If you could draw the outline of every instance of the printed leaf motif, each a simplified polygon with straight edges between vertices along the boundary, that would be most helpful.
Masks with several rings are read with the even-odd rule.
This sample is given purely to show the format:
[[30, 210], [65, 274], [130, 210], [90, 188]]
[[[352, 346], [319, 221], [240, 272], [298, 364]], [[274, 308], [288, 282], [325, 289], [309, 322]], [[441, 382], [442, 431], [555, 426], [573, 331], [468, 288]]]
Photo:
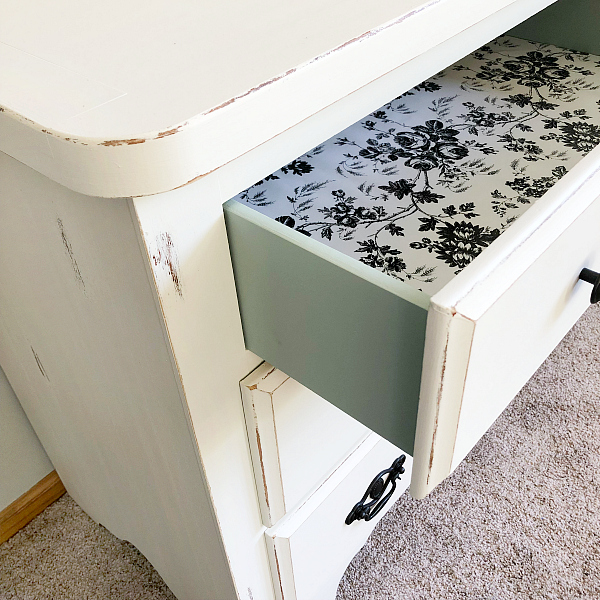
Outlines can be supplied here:
[[337, 135], [279, 169], [240, 194], [237, 199], [303, 235], [312, 237], [374, 268], [433, 294], [482, 252], [533, 203], [543, 196], [579, 160], [600, 143], [600, 57], [504, 36], [494, 40], [452, 66], [397, 97]]
[[387, 186], [377, 186], [381, 189], [389, 192], [393, 194], [396, 198], [401, 199], [405, 197], [410, 195], [412, 190], [415, 186], [415, 184], [411, 183], [404, 179], [401, 179], [395, 182], [390, 181]]
[[293, 228], [295, 225], [295, 221], [292, 217], [288, 216], [280, 216], [275, 219], [275, 220], [289, 227]]

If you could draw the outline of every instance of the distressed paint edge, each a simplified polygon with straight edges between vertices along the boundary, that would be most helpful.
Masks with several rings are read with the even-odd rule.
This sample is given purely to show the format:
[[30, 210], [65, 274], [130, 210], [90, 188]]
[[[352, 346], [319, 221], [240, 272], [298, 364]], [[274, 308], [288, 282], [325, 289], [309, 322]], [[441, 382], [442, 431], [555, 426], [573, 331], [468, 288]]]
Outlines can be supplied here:
[[[274, 593], [276, 600], [297, 600], [295, 592], [295, 583], [293, 579], [293, 572], [289, 573], [288, 568], [291, 564], [291, 555], [289, 543], [280, 542], [276, 536], [272, 536], [265, 532], [264, 539], [267, 550], [272, 577], [273, 587]], [[289, 589], [291, 584], [291, 591]]]
[[423, 367], [413, 461], [413, 468], [410, 487], [410, 495], [416, 499], [424, 498], [451, 473], [454, 450], [471, 350], [475, 329], [475, 322], [452, 310], [448, 310], [432, 303], [428, 314]]
[[[284, 491], [280, 464], [276, 425], [274, 416], [272, 392], [263, 390], [258, 387], [262, 381], [274, 372], [275, 368], [267, 363], [264, 363], [240, 382], [241, 396], [255, 484], [257, 495], [259, 502], [263, 524], [268, 528], [276, 523], [286, 512]], [[266, 418], [260, 413], [267, 412]]]
[[[198, 124], [210, 130], [211, 119], [223, 111], [210, 114], [203, 113], [178, 125], [139, 136], [130, 134], [126, 140], [71, 136], [65, 137], [48, 127], [41, 129], [32, 120], [0, 107], [0, 113], [24, 128], [17, 137], [26, 137], [38, 147], [41, 154], [47, 153], [47, 144], [53, 157], [49, 160], [24, 156], [18, 147], [2, 145], [3, 151], [65, 186], [84, 194], [107, 198], [151, 195], [174, 189], [201, 178], [267, 142], [287, 129], [282, 129], [244, 149], [238, 155], [226, 158], [218, 164], [210, 160], [204, 168], [199, 168], [197, 152], [204, 143], [198, 136]], [[498, 35], [551, 4], [553, 0], [526, 0], [526, 15], [523, 14], [522, 2], [511, 0], [502, 7], [478, 17], [476, 21], [425, 48], [421, 54], [406, 57], [368, 81], [343, 92], [342, 96], [332, 99], [309, 114], [301, 116], [287, 128], [293, 127], [368, 85], [401, 69], [424, 54], [434, 53], [440, 55], [445, 44], [455, 44], [468, 31], [472, 35], [482, 29], [489, 29], [489, 22], [501, 23], [505, 26], [491, 35]], [[342, 43], [338, 49], [349, 48], [352, 54], [362, 42], [371, 45], [373, 41], [391, 36], [400, 39], [404, 30], [413, 22], [405, 16], [416, 16], [418, 21], [424, 9], [444, 12], [448, 2], [432, 1], [423, 4], [420, 8], [374, 28], [361, 37]], [[151, 179], [145, 175], [143, 183], [129, 175], [128, 171], [145, 161], [153, 162], [160, 157], [162, 175], [156, 175]], [[107, 167], [98, 172], [91, 172], [89, 177], [83, 178], [78, 175], [83, 170], [88, 173], [97, 149], [111, 161], [99, 161], [120, 166], [117, 170]], [[286, 77], [284, 82], [290, 82], [324, 64], [321, 60], [312, 60], [295, 68], [293, 77]], [[142, 144], [141, 139], [160, 141], [177, 139], [176, 145], [161, 146], [159, 151], [154, 144]], [[347, 56], [343, 53], [329, 50], [320, 58]], [[85, 146], [75, 154], [62, 147], [62, 143], [71, 147]], [[260, 95], [253, 93], [248, 96], [253, 102]], [[439, 64], [436, 70], [444, 68], [448, 64]], [[48, 138], [41, 142], [37, 134]], [[299, 68], [312, 64], [312, 69]], [[172, 155], [177, 156], [177, 163], [172, 160]], [[152, 146], [152, 152], [148, 153], [147, 146]], [[105, 151], [112, 151], [111, 156], [105, 155]], [[268, 86], [277, 90], [282, 86]], [[108, 141], [109, 145], [101, 146]]]
[[137, 211], [134, 198], [126, 198], [133, 229], [137, 238], [141, 259], [145, 269], [159, 319], [162, 324], [163, 338], [168, 349], [175, 382], [178, 388], [180, 400], [194, 449], [199, 469], [201, 484], [209, 501], [211, 515], [218, 533], [219, 544], [215, 551], [221, 553], [227, 566], [229, 577], [234, 594], [238, 595], [238, 587], [234, 575], [230, 558], [224, 543], [222, 527], [215, 509], [215, 502], [200, 450], [194, 425], [187, 401], [185, 389], [171, 339], [156, 276], [151, 266], [151, 258], [150, 249], [147, 244], [140, 218]]
[[422, 5], [338, 45], [298, 65], [270, 78], [219, 104], [203, 111], [192, 118], [173, 125], [166, 129], [154, 130], [136, 137], [109, 139], [102, 137], [95, 137], [79, 136], [75, 133], [63, 132], [39, 123], [16, 110], [0, 104], [0, 111], [5, 113], [12, 118], [21, 122], [48, 135], [76, 144], [112, 147], [124, 145], [135, 145], [177, 134], [183, 129], [191, 125], [192, 127], [204, 118], [232, 104], [298, 72], [332, 55], [336, 54], [347, 47], [356, 44], [401, 24], [408, 19], [442, 2], [442, 0], [430, 0]]

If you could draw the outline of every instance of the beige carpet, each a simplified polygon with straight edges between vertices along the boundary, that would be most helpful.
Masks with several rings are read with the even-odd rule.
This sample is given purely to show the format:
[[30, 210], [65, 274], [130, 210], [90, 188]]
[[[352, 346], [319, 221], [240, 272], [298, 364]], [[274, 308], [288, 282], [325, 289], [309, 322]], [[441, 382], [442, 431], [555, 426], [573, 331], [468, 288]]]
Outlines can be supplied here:
[[8, 541], [0, 546], [0, 600], [175, 600], [175, 596], [171, 593], [158, 574], [134, 546], [115, 537], [109, 531], [93, 522], [66, 493]]
[[600, 599], [600, 306], [590, 308], [458, 469], [425, 500], [415, 501], [404, 495], [381, 521], [361, 552], [354, 558], [339, 587], [338, 600], [418, 600]]
[[[341, 583], [336, 600], [415, 600], [600, 599], [600, 306], [588, 311], [456, 472], [427, 499], [417, 502], [404, 495], [379, 524], [363, 550], [354, 558]], [[43, 600], [173, 600], [173, 596], [146, 560], [131, 546], [94, 524], [66, 495], [0, 548], [0, 600]]]

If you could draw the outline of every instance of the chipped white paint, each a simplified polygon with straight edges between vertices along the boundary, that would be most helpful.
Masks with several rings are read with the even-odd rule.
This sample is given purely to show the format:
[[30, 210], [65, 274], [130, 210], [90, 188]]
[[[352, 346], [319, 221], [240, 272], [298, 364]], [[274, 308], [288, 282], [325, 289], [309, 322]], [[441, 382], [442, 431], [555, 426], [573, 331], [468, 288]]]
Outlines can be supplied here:
[[[271, 600], [273, 593], [263, 531], [244, 419], [239, 382], [260, 364], [261, 359], [245, 350], [222, 212], [220, 186], [216, 177], [210, 177], [165, 194], [135, 199], [132, 203], [134, 218], [139, 223], [140, 241], [157, 294], [157, 302], [166, 326], [167, 341], [172, 351], [190, 415], [197, 445], [234, 582], [240, 595], [250, 586], [256, 599]], [[177, 256], [178, 274], [182, 295], [175, 288], [171, 271], [154, 259], [157, 241], [163, 240], [167, 231], [172, 244], [172, 254]]]
[[370, 433], [368, 429], [329, 403], [269, 364], [265, 363], [241, 382], [242, 395], [258, 493], [264, 524], [269, 527], [273, 525], [287, 513], [298, 507], [338, 466], [351, 451]]
[[[551, 3], [551, 0], [490, 0], [486, 3], [469, 0], [394, 0], [365, 8], [359, 0], [338, 0], [324, 4], [317, 0], [283, 7], [272, 0], [253, 6], [231, 0], [214, 4], [184, 3], [176, 10], [160, 1], [104, 2], [102, 11], [93, 11], [94, 28], [89, 27], [90, 7], [74, 0], [60, 0], [50, 8], [34, 0], [10, 0], [0, 27], [0, 64], [4, 76], [0, 99], [0, 149], [65, 186], [87, 194], [108, 197], [149, 195], [179, 187], [220, 167], [384, 76], [398, 70], [391, 79], [397, 87], [380, 101], [372, 97], [364, 108], [353, 99], [349, 104], [360, 114], [343, 113], [338, 131], [369, 112], [394, 95], [453, 62], [442, 44], [456, 40], [460, 50], [455, 60]], [[428, 72], [408, 82], [412, 62], [427, 56]], [[64, 96], [81, 100], [66, 108]], [[318, 143], [318, 139], [299, 149], [296, 156]]]
[[[181, 597], [272, 599], [283, 579], [271, 578], [238, 385], [262, 361], [244, 349], [221, 209], [225, 200], [384, 103], [547, 5], [552, 0], [394, 0], [365, 8], [358, 0], [280, 4], [272, 0], [257, 5], [229, 0], [219, 3], [105, 2], [96, 9], [75, 0], [8, 0], [1, 23], [0, 150], [64, 186], [95, 197], [78, 197], [13, 160], [2, 158], [1, 195], [9, 209], [0, 220], [15, 246], [10, 251], [27, 267], [27, 281], [9, 261], [3, 261], [1, 359], [68, 489], [91, 514], [97, 514], [112, 530], [138, 544]], [[576, 253], [564, 252], [565, 240], [578, 242], [598, 217], [593, 202], [600, 180], [596, 172], [598, 150], [584, 160], [465, 271], [433, 298], [412, 493], [422, 497], [454, 467], [514, 390], [587, 306], [587, 287], [572, 280], [580, 265], [596, 268], [594, 250], [583, 244]], [[309, 597], [316, 582], [330, 593], [359, 543], [345, 544], [337, 508], [326, 508], [344, 486], [345, 478], [328, 480], [335, 490], [314, 495], [271, 538], [285, 540], [279, 567], [299, 598]], [[505, 366], [524, 331], [530, 356], [512, 382], [497, 382], [497, 396], [489, 395], [488, 364], [494, 360]], [[31, 202], [35, 222], [53, 248], [23, 242], [32, 238], [25, 212]], [[546, 276], [548, 305], [538, 312], [535, 287]], [[159, 194], [132, 201], [103, 202], [100, 198]], [[113, 235], [108, 258], [102, 255], [105, 229]], [[326, 542], [313, 553], [317, 531], [329, 531]], [[62, 308], [45, 319], [49, 296]], [[53, 196], [70, 207], [59, 215], [54, 213]], [[331, 568], [318, 583], [311, 575], [324, 564]], [[60, 218], [73, 253], [64, 245], [56, 218]], [[353, 491], [361, 491], [374, 472], [370, 468]], [[44, 263], [18, 250], [35, 248]], [[138, 225], [143, 257], [132, 237]], [[567, 280], [555, 285], [554, 265]], [[482, 397], [490, 398], [483, 420], [480, 413]], [[11, 220], [28, 231], [16, 237]], [[351, 479], [359, 465], [345, 461]], [[136, 423], [124, 433], [118, 428], [125, 422]], [[100, 410], [110, 400], [111, 416]], [[101, 347], [102, 361], [90, 359]], [[550, 332], [537, 337], [546, 321]], [[333, 528], [320, 527], [322, 515]], [[523, 319], [511, 317], [523, 309]]]
[[576, 279], [583, 266], [598, 270], [600, 266], [600, 253], [596, 232], [600, 209], [600, 148], [596, 148], [581, 161], [469, 266], [432, 298], [432, 308], [429, 314], [411, 493], [416, 497], [424, 497], [457, 466], [589, 305], [590, 286]]
[[[155, 304], [153, 284], [146, 272], [147, 259], [138, 244], [137, 225], [126, 198], [112, 201], [82, 196], [36, 173], [31, 169], [0, 152], [0, 361], [31, 423], [70, 495], [89, 515], [119, 537], [130, 541], [147, 557], [180, 600], [231, 599], [236, 592], [211, 495], [203, 470], [185, 397], [166, 337], [164, 322]], [[247, 504], [257, 512], [255, 499], [245, 495]], [[230, 472], [234, 476], [244, 467], [236, 463]]]

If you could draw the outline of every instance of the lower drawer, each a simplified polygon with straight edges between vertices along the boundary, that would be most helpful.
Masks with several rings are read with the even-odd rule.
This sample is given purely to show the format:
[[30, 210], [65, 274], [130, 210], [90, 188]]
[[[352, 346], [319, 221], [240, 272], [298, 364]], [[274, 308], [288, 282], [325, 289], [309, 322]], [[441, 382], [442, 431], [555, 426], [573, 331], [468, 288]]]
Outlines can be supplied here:
[[392, 504], [407, 488], [411, 470], [411, 459], [407, 456], [404, 464], [405, 472], [396, 483], [396, 489], [385, 507], [371, 521], [357, 520], [348, 525], [345, 520], [352, 508], [363, 496], [375, 474], [389, 468], [399, 454], [398, 449], [375, 434], [371, 434], [312, 496], [304, 505], [265, 533], [271, 564], [277, 600], [334, 600], [339, 581], [352, 558], [362, 547], [372, 530]]
[[263, 522], [267, 526], [273, 525], [287, 513], [293, 512], [325, 481], [371, 432], [367, 428], [268, 363], [263, 363], [240, 383], [245, 417], [257, 490]]
[[[583, 268], [600, 269], [600, 246], [595, 239], [600, 216], [600, 148], [591, 149], [600, 137], [600, 127], [584, 119], [597, 111], [594, 72], [568, 52], [509, 38], [470, 56], [447, 72], [458, 73], [445, 90], [449, 76], [441, 75], [393, 101], [226, 204], [224, 209], [246, 344], [248, 348], [414, 457], [411, 492], [416, 498], [425, 495], [459, 463], [588, 306], [591, 287], [577, 278]], [[429, 270], [406, 265], [429, 255], [428, 248], [442, 274], [434, 283]], [[582, 100], [563, 93], [566, 110], [556, 108], [561, 92], [556, 86], [557, 78], [572, 91], [580, 85]], [[505, 132], [502, 109], [508, 110], [523, 136]], [[562, 110], [552, 121], [539, 113]], [[585, 89], [579, 76], [592, 78]], [[537, 142], [545, 153], [543, 160], [535, 148]], [[465, 87], [470, 95], [456, 99]], [[508, 216], [520, 217], [508, 227]]]

